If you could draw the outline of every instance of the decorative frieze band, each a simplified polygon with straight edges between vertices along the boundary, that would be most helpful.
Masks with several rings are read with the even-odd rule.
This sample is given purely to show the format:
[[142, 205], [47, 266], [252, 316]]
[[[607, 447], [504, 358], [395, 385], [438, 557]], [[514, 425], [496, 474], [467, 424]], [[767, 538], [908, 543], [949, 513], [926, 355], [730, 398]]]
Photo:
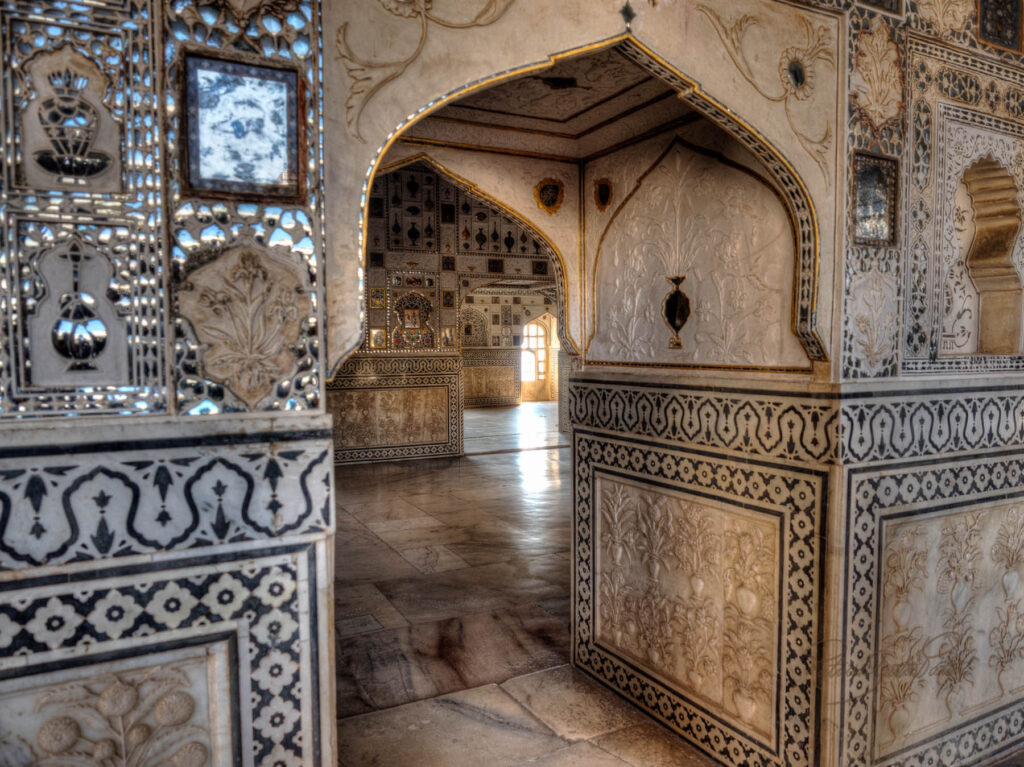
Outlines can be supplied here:
[[1024, 447], [1024, 393], [1014, 388], [1000, 387], [905, 391], [884, 390], [829, 394], [681, 386], [573, 378], [570, 383], [570, 414], [575, 425], [688, 444], [736, 451], [752, 455], [820, 463], [856, 463], [972, 451]]
[[331, 526], [331, 446], [329, 430], [269, 433], [232, 437], [230, 446], [211, 436], [8, 449], [0, 454], [0, 571], [227, 544], [329, 531]]

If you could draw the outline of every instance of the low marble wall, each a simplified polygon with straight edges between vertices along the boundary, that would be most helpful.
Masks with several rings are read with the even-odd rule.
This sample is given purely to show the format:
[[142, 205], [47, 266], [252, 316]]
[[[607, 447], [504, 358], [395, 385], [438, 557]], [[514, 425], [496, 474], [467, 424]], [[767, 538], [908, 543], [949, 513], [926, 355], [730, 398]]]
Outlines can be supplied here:
[[238, 421], [188, 421], [158, 418], [86, 426], [81, 419], [25, 428], [8, 425], [0, 478], [0, 763], [12, 765], [112, 763], [134, 749], [142, 763], [262, 765], [283, 764], [323, 767], [334, 763], [334, 701], [331, 653], [333, 478], [329, 419], [322, 416], [248, 418], [240, 435]]
[[520, 405], [522, 398], [521, 365], [519, 348], [505, 349], [480, 349], [464, 349], [463, 354], [463, 375], [465, 384], [465, 406], [470, 407], [495, 407]]
[[334, 461], [344, 463], [460, 455], [462, 451], [462, 371], [460, 359], [455, 355], [440, 356], [357, 354], [348, 359], [327, 386], [327, 411], [334, 416]]
[[570, 398], [575, 458], [574, 663], [726, 764], [925, 766], [983, 765], [1024, 745], [1024, 464], [1024, 433], [1016, 426], [1024, 399], [1014, 388], [999, 385], [906, 390], [893, 386], [817, 392], [778, 387], [685, 386], [650, 377], [585, 372], [572, 378]]
[[[817, 722], [818, 647], [822, 637], [818, 605], [823, 593], [822, 542], [828, 499], [829, 467], [814, 458], [793, 461], [794, 445], [778, 438], [781, 429], [794, 429], [792, 413], [784, 416], [786, 393], [778, 392], [773, 407], [766, 407], [767, 393], [729, 390], [714, 395], [678, 386], [577, 377], [571, 379], [570, 404], [575, 464], [574, 617], [573, 662], [727, 764], [813, 765]], [[808, 441], [822, 444], [832, 426], [829, 420], [802, 419]], [[680, 403], [688, 398], [693, 404], [693, 439], [675, 436], [689, 419]], [[747, 446], [755, 436], [759, 454], [738, 459], [735, 450]], [[745, 400], [752, 410], [736, 419], [736, 405]], [[759, 411], [760, 424], [750, 420]]]

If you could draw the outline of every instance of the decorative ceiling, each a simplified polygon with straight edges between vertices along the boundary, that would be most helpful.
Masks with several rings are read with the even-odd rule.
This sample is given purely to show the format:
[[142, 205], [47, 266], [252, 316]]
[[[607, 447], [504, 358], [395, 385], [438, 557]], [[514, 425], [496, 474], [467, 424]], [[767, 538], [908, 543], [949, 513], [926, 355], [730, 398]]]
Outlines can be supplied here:
[[507, 115], [533, 118], [550, 122], [565, 123], [606, 102], [627, 96], [630, 90], [641, 83], [653, 80], [648, 73], [611, 48], [591, 55], [563, 61], [540, 73], [515, 79], [471, 95], [459, 101], [458, 106], [464, 110], [474, 110], [495, 115]]
[[430, 143], [452, 143], [518, 153], [536, 153], [569, 160], [584, 158], [641, 135], [666, 129], [694, 115], [693, 111], [679, 99], [671, 87], [625, 57], [613, 47], [562, 61], [549, 68], [510, 80], [471, 94], [444, 107], [410, 128], [402, 138]]

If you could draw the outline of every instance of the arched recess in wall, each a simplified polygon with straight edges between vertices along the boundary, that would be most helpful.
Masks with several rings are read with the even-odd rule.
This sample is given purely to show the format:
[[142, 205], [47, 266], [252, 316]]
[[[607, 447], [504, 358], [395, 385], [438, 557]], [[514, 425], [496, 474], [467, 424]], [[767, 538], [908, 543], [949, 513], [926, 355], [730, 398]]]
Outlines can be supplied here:
[[[634, 165], [641, 172], [601, 226], [588, 281], [590, 300], [585, 364], [600, 364], [793, 372], [808, 372], [810, 361], [790, 326], [792, 306], [788, 288], [792, 281], [797, 232], [783, 200], [750, 155], [705, 119], [639, 146], [640, 150], [593, 172], [620, 176], [622, 163]], [[678, 326], [671, 326], [665, 313], [670, 301], [684, 303]]]
[[[559, 342], [571, 353], [577, 353], [576, 343], [563, 331], [566, 326], [565, 311], [568, 289], [568, 280], [563, 256], [550, 238], [516, 211], [497, 198], [480, 189], [476, 184], [452, 171], [426, 153], [418, 153], [377, 169], [376, 173], [383, 175], [417, 163], [429, 165], [441, 177], [464, 192], [501, 211], [521, 227], [529, 232], [548, 252], [554, 273], [557, 296], [555, 303], [557, 308]], [[364, 267], [365, 263], [365, 236], [364, 238]]]
[[[547, 60], [506, 71], [463, 85], [428, 102], [396, 127], [380, 145], [364, 179], [359, 229], [362, 240], [362, 262], [365, 267], [368, 217], [368, 192], [376, 174], [385, 170], [381, 164], [387, 151], [411, 125], [444, 106], [471, 93], [519, 77], [549, 68], [561, 61], [608, 48], [612, 48], [674, 89], [681, 100], [708, 120], [726, 131], [760, 162], [784, 203], [796, 233], [796, 250], [792, 291], [792, 328], [809, 360], [827, 361], [828, 353], [817, 328], [817, 305], [819, 285], [819, 231], [815, 209], [807, 188], [785, 156], [751, 125], [738, 117], [737, 113], [704, 92], [698, 82], [688, 77], [637, 39], [633, 34], [626, 34], [552, 55]], [[564, 265], [556, 263], [556, 268], [561, 268], [560, 289], [567, 295]], [[559, 333], [564, 335], [565, 317], [560, 315]], [[573, 343], [565, 343], [566, 350], [577, 351]], [[559, 301], [560, 311], [564, 311], [564, 301]]]
[[978, 352], [982, 354], [1020, 354], [1021, 347], [1022, 300], [1024, 296], [1024, 287], [1012, 258], [1014, 245], [1019, 231], [1021, 214], [1017, 188], [1010, 173], [990, 155], [979, 160], [964, 171], [963, 180], [972, 204], [974, 216], [974, 234], [965, 258], [967, 271], [979, 295]]

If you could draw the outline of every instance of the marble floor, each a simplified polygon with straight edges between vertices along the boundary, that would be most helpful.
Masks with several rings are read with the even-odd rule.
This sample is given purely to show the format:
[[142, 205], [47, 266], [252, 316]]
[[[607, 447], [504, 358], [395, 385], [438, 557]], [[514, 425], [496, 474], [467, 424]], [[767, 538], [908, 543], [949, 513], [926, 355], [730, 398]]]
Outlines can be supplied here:
[[391, 767], [398, 764], [419, 767], [503, 767], [515, 765], [535, 765], [539, 767], [712, 767], [716, 764], [628, 705], [624, 701], [566, 664], [508, 680], [343, 720], [339, 723], [340, 767]]
[[464, 451], [468, 455], [504, 451], [558, 447], [569, 447], [568, 437], [558, 431], [558, 402], [524, 402], [519, 407], [495, 408], [467, 408], [464, 413]]
[[335, 589], [338, 713], [344, 717], [493, 683], [567, 662], [569, 645], [571, 486], [569, 454], [567, 450], [529, 450], [520, 452], [337, 468], [338, 522]]
[[[639, 714], [613, 694], [568, 667], [570, 634], [571, 456], [567, 449], [527, 449], [444, 459], [337, 467], [338, 529], [336, 538], [335, 615], [340, 764], [349, 767], [407, 765], [411, 767], [460, 767], [532, 764], [550, 767], [701, 767], [712, 764], [670, 733]], [[480, 419], [496, 438], [509, 426], [492, 412]], [[538, 408], [532, 418], [552, 424], [552, 411]]]

